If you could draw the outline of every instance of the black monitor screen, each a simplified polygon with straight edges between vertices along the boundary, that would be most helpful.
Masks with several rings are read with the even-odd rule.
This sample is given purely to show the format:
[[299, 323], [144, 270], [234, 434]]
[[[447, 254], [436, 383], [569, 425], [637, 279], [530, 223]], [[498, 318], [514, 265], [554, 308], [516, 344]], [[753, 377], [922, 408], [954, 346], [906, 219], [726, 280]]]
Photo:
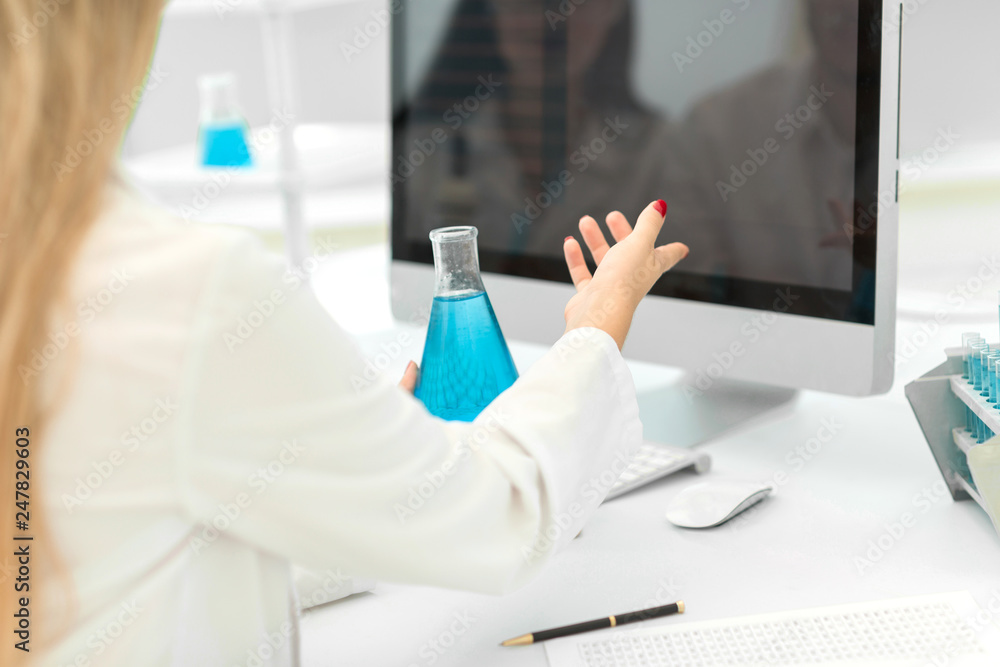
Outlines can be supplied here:
[[873, 324], [878, 207], [878, 166], [881, 35], [881, 0], [403, 0], [393, 4], [393, 258], [430, 264], [429, 230], [468, 223], [479, 228], [481, 264], [485, 271], [563, 282], [570, 281], [562, 259], [563, 238], [578, 234], [578, 219], [621, 209], [631, 221], [651, 200], [666, 199], [670, 209], [660, 240], [688, 243], [692, 254], [653, 288], [656, 295], [760, 309], [772, 309], [777, 294], [789, 294], [792, 314]]

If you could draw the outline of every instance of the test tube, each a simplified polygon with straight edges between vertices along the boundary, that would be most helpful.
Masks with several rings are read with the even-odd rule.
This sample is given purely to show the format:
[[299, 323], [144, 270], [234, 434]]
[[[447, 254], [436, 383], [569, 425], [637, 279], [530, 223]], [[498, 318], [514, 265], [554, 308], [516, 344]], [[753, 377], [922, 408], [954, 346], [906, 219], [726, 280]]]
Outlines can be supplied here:
[[1000, 388], [998, 384], [997, 367], [1000, 362], [1000, 348], [993, 350], [988, 357], [987, 362], [987, 366], [985, 379], [989, 386], [989, 393], [988, 402], [997, 405]]
[[993, 388], [993, 397], [995, 401], [993, 406], [995, 410], [1000, 410], [1000, 359], [996, 359], [993, 366], [990, 380]]
[[989, 357], [993, 351], [988, 344], [979, 348], [979, 363], [981, 376], [980, 380], [981, 384], [980, 395], [988, 398], [990, 393], [989, 366]]
[[963, 361], [963, 373], [962, 378], [968, 380], [970, 377], [970, 343], [974, 340], [980, 338], [978, 332], [967, 332], [962, 335]]
[[984, 339], [980, 338], [973, 341], [970, 346], [970, 376], [969, 381], [973, 386], [974, 391], [982, 391], [982, 377], [980, 355], [982, 348], [987, 346]]
[[975, 348], [979, 342], [985, 342], [985, 340], [980, 337], [976, 337], [969, 340], [966, 350], [966, 363], [969, 369], [969, 374], [967, 380], [968, 384], [974, 385], [975, 370], [974, 369], [974, 362], [973, 358], [975, 353]]
[[990, 401], [993, 405], [994, 409], [1000, 409], [1000, 348], [990, 355], [990, 362], [988, 378], [991, 386], [991, 392]]

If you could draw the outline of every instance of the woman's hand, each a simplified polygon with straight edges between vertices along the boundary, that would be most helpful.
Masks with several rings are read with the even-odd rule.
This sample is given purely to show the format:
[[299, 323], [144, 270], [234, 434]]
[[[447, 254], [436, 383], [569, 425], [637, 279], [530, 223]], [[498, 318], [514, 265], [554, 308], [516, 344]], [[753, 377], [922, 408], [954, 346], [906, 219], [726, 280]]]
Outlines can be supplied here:
[[408, 364], [405, 370], [402, 378], [398, 386], [405, 391], [413, 395], [418, 378], [419, 368], [415, 362], [411, 360]]
[[678, 242], [655, 248], [655, 242], [664, 222], [667, 206], [661, 199], [650, 204], [640, 215], [634, 231], [622, 212], [611, 212], [605, 220], [616, 243], [610, 247], [597, 221], [589, 216], [582, 218], [579, 225], [582, 236], [599, 268], [592, 275], [587, 267], [581, 246], [572, 236], [564, 241], [565, 258], [577, 292], [565, 308], [566, 331], [583, 327], [597, 327], [613, 337], [620, 349], [624, 344], [634, 312], [641, 300], [663, 274], [688, 255], [690, 249]]

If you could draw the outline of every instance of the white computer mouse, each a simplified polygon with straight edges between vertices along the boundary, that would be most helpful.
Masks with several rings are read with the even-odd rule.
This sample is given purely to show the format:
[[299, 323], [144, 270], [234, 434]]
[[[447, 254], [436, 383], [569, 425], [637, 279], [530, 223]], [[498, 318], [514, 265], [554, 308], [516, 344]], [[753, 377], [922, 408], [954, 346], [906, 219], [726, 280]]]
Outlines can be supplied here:
[[666, 518], [676, 526], [687, 528], [708, 528], [722, 524], [767, 497], [774, 490], [772, 485], [755, 481], [716, 479], [697, 483], [681, 491], [671, 502], [666, 511]]

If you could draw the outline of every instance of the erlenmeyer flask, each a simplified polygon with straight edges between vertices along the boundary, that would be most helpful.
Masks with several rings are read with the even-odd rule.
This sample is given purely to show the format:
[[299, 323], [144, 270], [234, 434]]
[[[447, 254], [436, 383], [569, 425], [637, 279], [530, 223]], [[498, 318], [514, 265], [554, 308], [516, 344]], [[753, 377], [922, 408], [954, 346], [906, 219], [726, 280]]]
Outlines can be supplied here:
[[471, 421], [501, 393], [513, 384], [518, 374], [481, 279], [477, 246], [478, 230], [474, 227], [448, 227], [430, 232], [435, 265], [436, 282], [429, 326], [422, 359], [420, 376], [415, 393], [433, 415], [452, 421]]
[[201, 103], [199, 138], [202, 165], [209, 167], [252, 167], [252, 159], [248, 143], [248, 126], [240, 110], [237, 102], [235, 77], [231, 74], [215, 74], [200, 77]]

